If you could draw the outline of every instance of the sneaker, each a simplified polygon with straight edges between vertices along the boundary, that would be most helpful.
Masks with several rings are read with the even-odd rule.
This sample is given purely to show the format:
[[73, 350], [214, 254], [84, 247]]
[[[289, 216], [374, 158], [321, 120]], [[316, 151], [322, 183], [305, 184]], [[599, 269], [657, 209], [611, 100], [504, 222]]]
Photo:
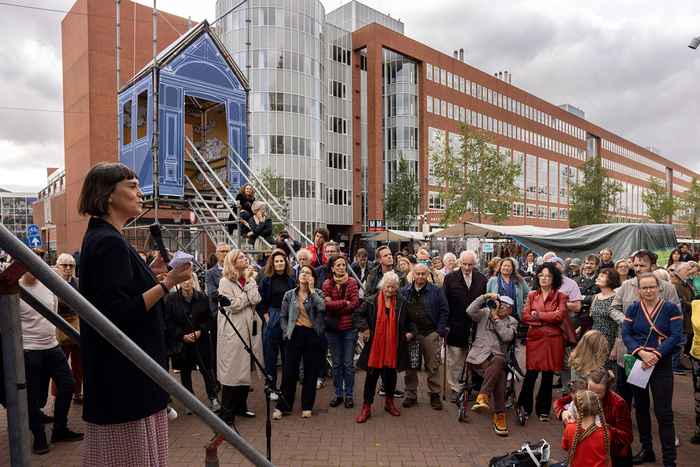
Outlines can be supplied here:
[[278, 409], [274, 409], [273, 413], [272, 414], [272, 419], [276, 420], [280, 420], [281, 419], [283, 415], [282, 411]]
[[312, 411], [310, 410], [303, 410], [302, 413], [301, 417], [304, 418], [311, 418], [312, 414]]
[[505, 412], [500, 412], [493, 415], [493, 428], [495, 433], [500, 436], [508, 436], [509, 432], [507, 427], [506, 416]]
[[316, 388], [317, 390], [323, 388], [325, 384], [325, 379], [323, 378], [318, 378], [317, 381]]
[[178, 414], [176, 410], [169, 406], [168, 406], [166, 410], [167, 410], [167, 417], [169, 421], [173, 421], [178, 418]]
[[431, 393], [430, 396], [430, 403], [431, 407], [435, 410], [442, 410], [443, 407], [442, 402], [440, 399], [440, 395], [437, 393]]
[[487, 394], [478, 394], [476, 400], [475, 404], [472, 406], [471, 410], [477, 412], [490, 410], [489, 402], [489, 398]]
[[549, 422], [549, 415], [547, 414], [539, 414], [538, 417], [539, 421], [545, 423]]
[[34, 440], [32, 448], [32, 451], [34, 454], [41, 455], [47, 454], [49, 452], [49, 448], [45, 432], [44, 433], [43, 428], [39, 433], [34, 435]]
[[80, 441], [84, 439], [84, 434], [80, 433], [74, 432], [67, 428], [63, 428], [61, 429], [55, 429], [52, 433], [51, 439], [51, 443], [66, 442], [75, 442]]
[[399, 390], [395, 390], [394, 393], [394, 398], [397, 399], [403, 398], [405, 394], [404, 392]]
[[675, 446], [678, 447], [680, 446], [680, 440], [676, 434], [675, 439]]
[[385, 396], [386, 394], [383, 384], [382, 383], [379, 387], [378, 394], [380, 396]]
[[334, 408], [342, 404], [343, 404], [344, 400], [342, 396], [336, 396], [330, 401], [329, 406], [333, 408]]
[[236, 415], [241, 416], [247, 418], [252, 418], [256, 417], [256, 413], [250, 410], [245, 410], [241, 412]]
[[349, 409], [354, 407], [354, 402], [352, 397], [345, 397], [344, 402], [344, 406]]
[[221, 410], [221, 406], [218, 400], [219, 399], [213, 398], [211, 399], [210, 400], [210, 408], [213, 412], [217, 412]]
[[269, 398], [272, 401], [277, 401], [279, 398], [278, 394], [275, 392], [271, 392]]
[[414, 406], [417, 405], [417, 399], [413, 398], [405, 398], [402, 404], [403, 407], [405, 408], [409, 408]]

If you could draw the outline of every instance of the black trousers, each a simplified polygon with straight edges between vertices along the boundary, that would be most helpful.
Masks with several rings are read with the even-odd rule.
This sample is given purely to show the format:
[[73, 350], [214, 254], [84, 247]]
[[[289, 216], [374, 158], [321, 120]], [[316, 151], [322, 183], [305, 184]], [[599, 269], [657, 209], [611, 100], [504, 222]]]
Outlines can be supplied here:
[[220, 415], [223, 420], [228, 423], [232, 423], [235, 419], [235, 415], [241, 415], [247, 411], [247, 400], [250, 386], [232, 386], [222, 385], [222, 391], [221, 410]]
[[366, 373], [366, 377], [364, 385], [364, 402], [371, 405], [374, 401], [374, 397], [378, 380], [381, 376], [385, 392], [388, 395], [393, 395], [396, 389], [397, 377], [397, 371], [393, 368], [384, 368], [380, 369], [374, 368], [369, 368]]
[[67, 418], [73, 394], [75, 382], [64, 353], [59, 345], [51, 349], [43, 350], [24, 350], [24, 356], [27, 385], [29, 421], [30, 429], [35, 435], [44, 431], [41, 419], [41, 411], [46, 401], [46, 396], [48, 389], [48, 380], [52, 378], [56, 385], [57, 393], [54, 408], [54, 430], [67, 428]]
[[321, 338], [314, 329], [296, 325], [291, 337], [286, 343], [282, 385], [282, 398], [278, 401], [277, 408], [283, 412], [291, 412], [293, 408], [297, 385], [299, 378], [299, 369], [303, 360], [304, 370], [301, 399], [302, 410], [313, 410], [316, 394], [316, 383], [320, 370], [321, 359], [319, 357], [322, 351], [322, 345]]
[[533, 395], [535, 384], [540, 373], [541, 373], [541, 379], [539, 388], [536, 399], [535, 411], [539, 415], [549, 415], [551, 409], [552, 399], [552, 392], [553, 372], [546, 371], [538, 372], [540, 371], [527, 370], [518, 400], [518, 405], [522, 407], [527, 415], [531, 415], [533, 407]]
[[[207, 395], [210, 400], [217, 398], [217, 389], [215, 381], [213, 379], [213, 374], [210, 369], [204, 368], [198, 368], [203, 378], [205, 385]], [[194, 394], [192, 379], [192, 374], [193, 368], [187, 367], [180, 370], [180, 378], [183, 386], [190, 392]]]
[[676, 457], [675, 434], [672, 405], [674, 377], [672, 367], [672, 355], [667, 355], [657, 363], [651, 375], [647, 388], [634, 387], [635, 406], [636, 417], [642, 448], [648, 450], [653, 450], [650, 408], [650, 392], [654, 402], [654, 412], [657, 420], [662, 449], [663, 466], [675, 466]]
[[634, 386], [627, 383], [627, 377], [624, 368], [616, 364], [617, 369], [616, 374], [616, 386], [617, 392], [626, 402], [631, 411], [634, 398], [634, 392], [633, 390]]

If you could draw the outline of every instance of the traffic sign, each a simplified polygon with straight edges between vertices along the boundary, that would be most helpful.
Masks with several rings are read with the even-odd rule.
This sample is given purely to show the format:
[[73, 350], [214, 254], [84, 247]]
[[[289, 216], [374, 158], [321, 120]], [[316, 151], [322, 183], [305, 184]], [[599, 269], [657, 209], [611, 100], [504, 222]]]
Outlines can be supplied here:
[[28, 245], [32, 248], [40, 248], [42, 245], [40, 230], [38, 226], [34, 224], [27, 225], [26, 234], [26, 241]]

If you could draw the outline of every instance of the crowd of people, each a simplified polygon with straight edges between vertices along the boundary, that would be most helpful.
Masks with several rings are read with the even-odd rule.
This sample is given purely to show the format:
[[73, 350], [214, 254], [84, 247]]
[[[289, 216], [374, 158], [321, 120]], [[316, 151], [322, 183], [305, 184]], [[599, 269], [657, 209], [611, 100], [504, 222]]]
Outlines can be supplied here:
[[[469, 403], [473, 411], [489, 413], [495, 435], [509, 436], [506, 408], [512, 403], [518, 423], [526, 424], [533, 412], [540, 423], [547, 423], [552, 415], [563, 423], [562, 446], [568, 453], [568, 465], [622, 466], [656, 461], [650, 407], [657, 420], [663, 466], [675, 466], [677, 443], [673, 413], [674, 378], [692, 373], [697, 426], [690, 442], [700, 445], [700, 309], [692, 313], [692, 301], [700, 297], [700, 276], [697, 259], [686, 244], [673, 251], [664, 267], [658, 265], [656, 253], [642, 249], [622, 259], [608, 248], [582, 258], [560, 258], [556, 253], [509, 255], [481, 260], [471, 249], [435, 256], [424, 246], [394, 252], [384, 244], [371, 253], [361, 247], [350, 258], [322, 227], [316, 230], [313, 244], [296, 249], [285, 232], [269, 240], [275, 247], [260, 268], [246, 252], [221, 242], [209, 269], [200, 277], [187, 264], [168, 271], [161, 258], [136, 251], [119, 232], [128, 219], [140, 213], [141, 197], [135, 175], [120, 164], [100, 164], [87, 175], [79, 209], [91, 218], [80, 257], [80, 281], [76, 275], [76, 258], [66, 254], [59, 255], [55, 270], [160, 364], [179, 373], [183, 385], [193, 393], [192, 371], [201, 373], [210, 408], [232, 425], [238, 417], [256, 417], [248, 405], [256, 369], [249, 351], [263, 364], [271, 387], [264, 393], [275, 402], [274, 420], [293, 414], [297, 389], [301, 385], [301, 418], [314, 417], [317, 392], [331, 376], [334, 394], [328, 405], [337, 410], [354, 410], [356, 369], [364, 370], [365, 376], [356, 423], [368, 423], [377, 393], [384, 398], [384, 410], [394, 418], [426, 399], [433, 410], [443, 410], [442, 392], [449, 392], [449, 401]], [[167, 423], [178, 414], [169, 406], [169, 396], [27, 272], [22, 279], [23, 286], [82, 332], [80, 347], [24, 302], [21, 307], [31, 429], [36, 453], [47, 453], [50, 447], [42, 425], [53, 422], [52, 442], [85, 440], [84, 465], [162, 465], [167, 458]], [[246, 188], [241, 191], [240, 209], [251, 208], [238, 227], [257, 237], [256, 225], [265, 224], [264, 211]], [[514, 358], [524, 362], [525, 372], [519, 392], [507, 400], [508, 368]], [[69, 404], [82, 404], [86, 435], [68, 429]], [[627, 381], [636, 364], [652, 373], [644, 389]], [[55, 398], [53, 418], [44, 413], [51, 379]], [[641, 451], [633, 453], [632, 413], [636, 418]], [[424, 369], [427, 392], [422, 398], [417, 387]]]

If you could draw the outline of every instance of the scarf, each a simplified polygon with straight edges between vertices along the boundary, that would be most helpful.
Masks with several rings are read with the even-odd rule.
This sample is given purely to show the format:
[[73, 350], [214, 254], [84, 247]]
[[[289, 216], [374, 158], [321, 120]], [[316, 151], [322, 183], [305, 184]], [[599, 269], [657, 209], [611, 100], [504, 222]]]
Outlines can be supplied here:
[[513, 309], [513, 313], [516, 314], [520, 310], [517, 310], [517, 302], [516, 293], [515, 282], [512, 276], [511, 276], [509, 284], [504, 280], [500, 274], [498, 276], [498, 294], [509, 296], [513, 300], [514, 304]]
[[396, 298], [389, 303], [390, 309], [387, 317], [384, 293], [380, 291], [377, 295], [377, 301], [375, 330], [371, 346], [368, 362], [368, 368], [396, 368], [397, 364], [397, 335]]
[[334, 274], [333, 275], [334, 280], [336, 285], [341, 286], [341, 285], [346, 283], [348, 279], [349, 275], [348, 277], [347, 271], [343, 276], [338, 276]]

